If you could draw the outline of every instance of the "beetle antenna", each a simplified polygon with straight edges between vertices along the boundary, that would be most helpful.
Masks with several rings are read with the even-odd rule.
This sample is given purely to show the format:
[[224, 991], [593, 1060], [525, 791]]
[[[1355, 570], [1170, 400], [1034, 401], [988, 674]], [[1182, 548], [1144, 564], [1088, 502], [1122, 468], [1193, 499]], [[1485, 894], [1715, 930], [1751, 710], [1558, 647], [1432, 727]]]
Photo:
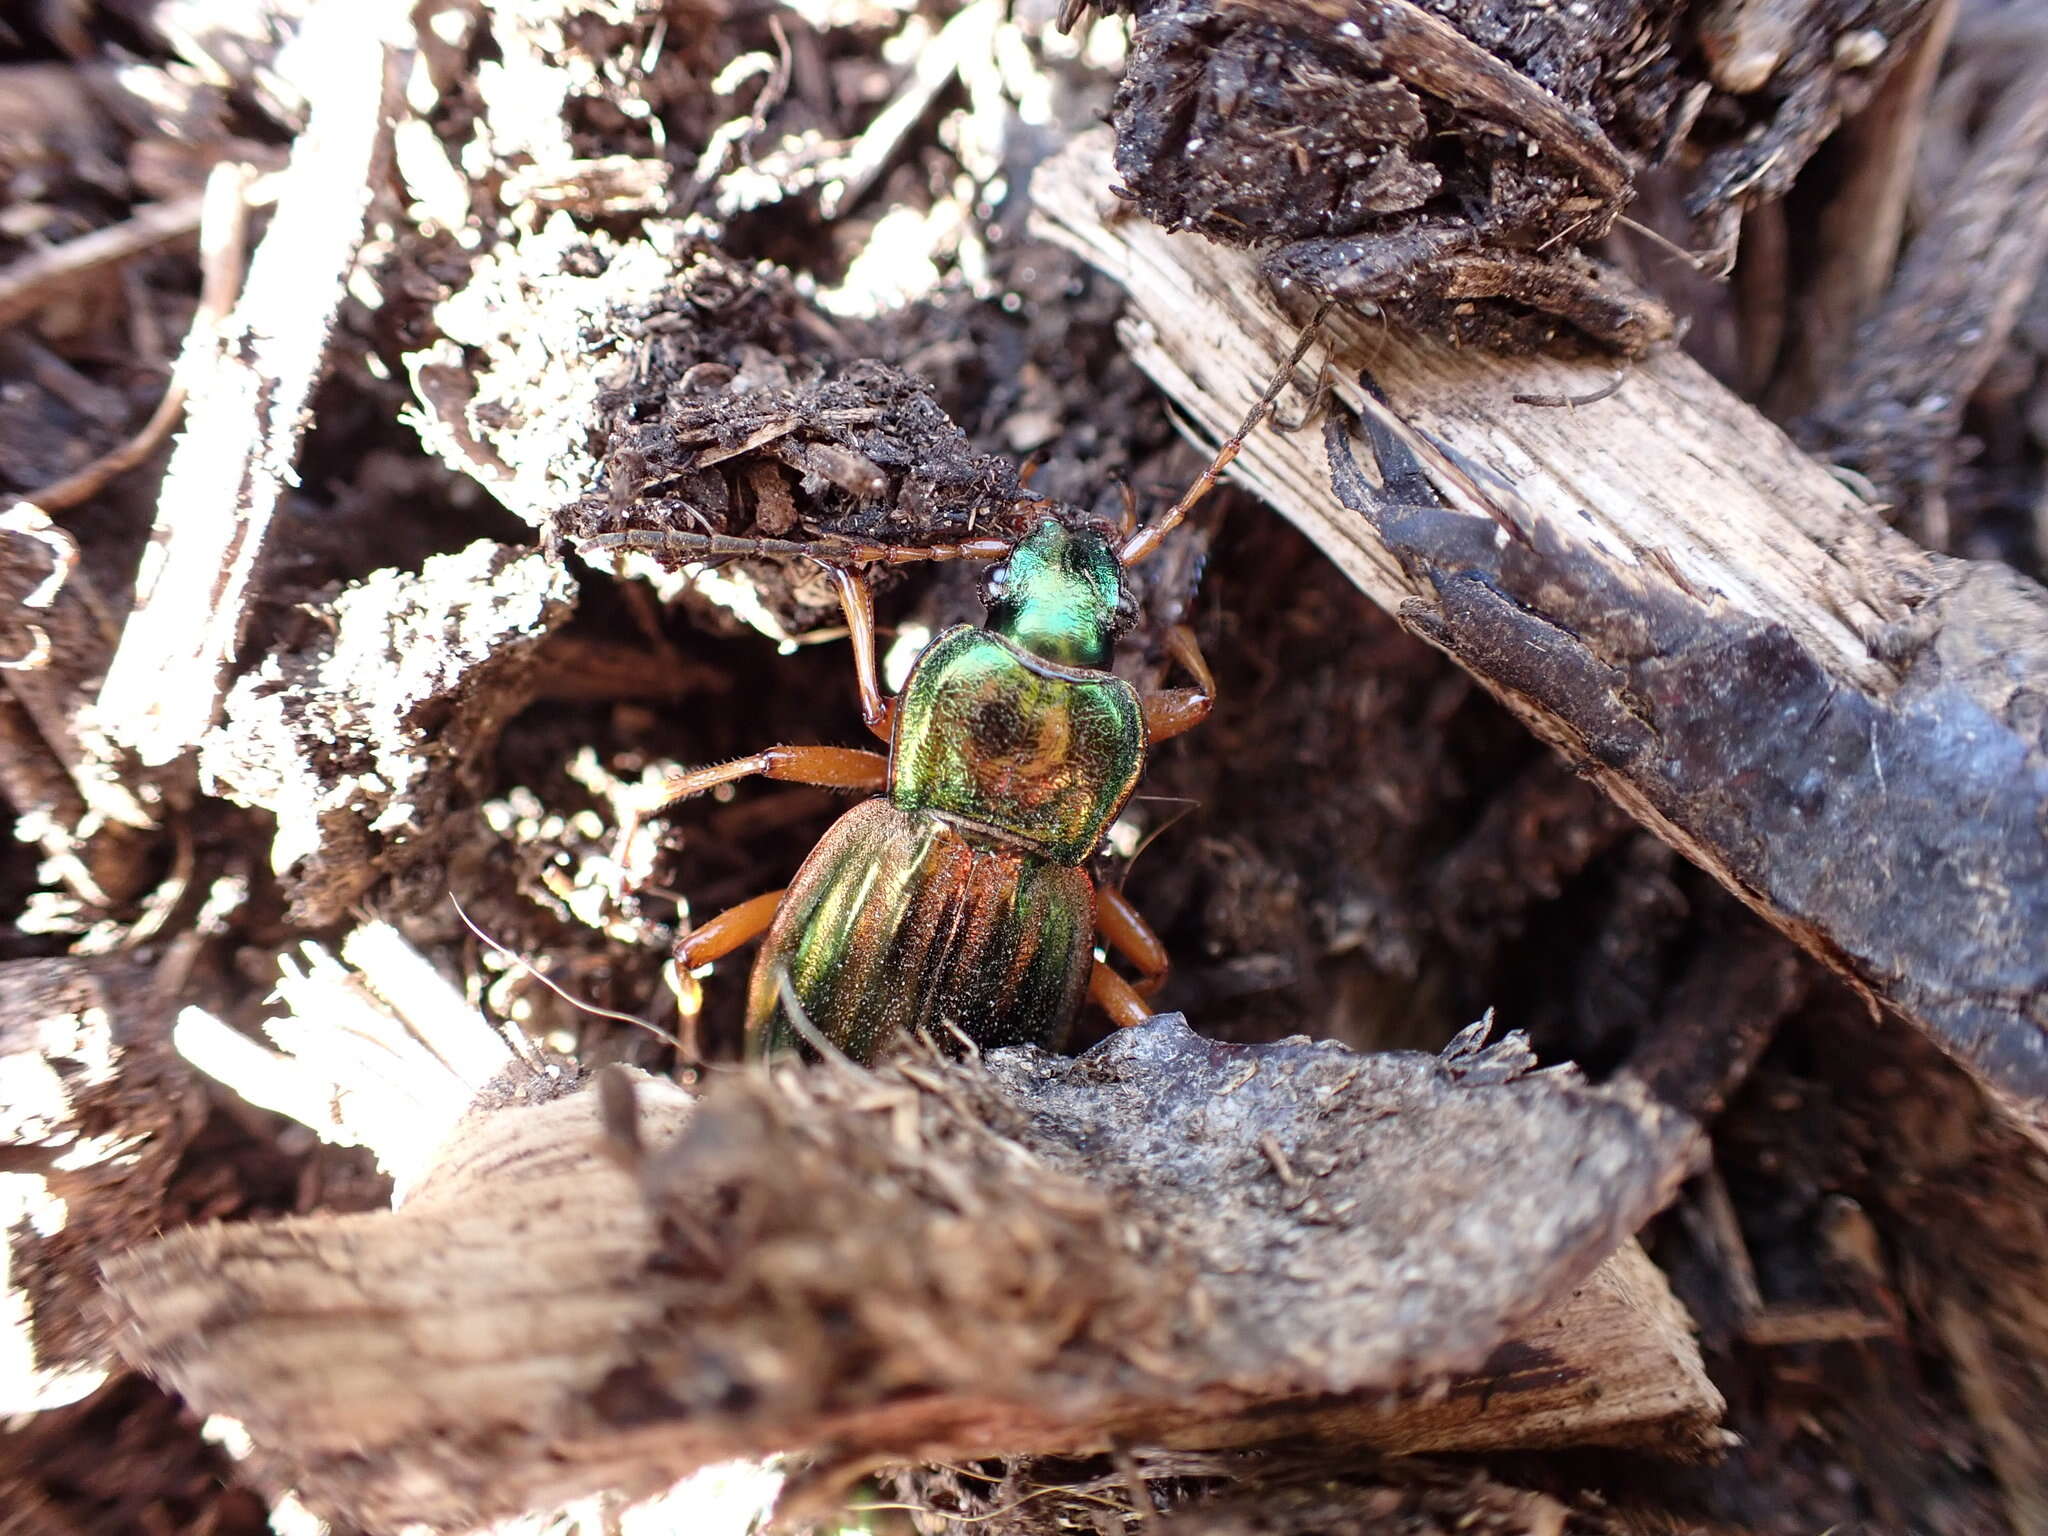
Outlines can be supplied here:
[[462, 923], [481, 941], [562, 1000], [583, 1013], [632, 1025], [647, 1031], [673, 1048], [682, 1050], [682, 1041], [648, 1021], [637, 1016], [605, 1008], [577, 997], [542, 972], [523, 956], [490, 935], [471, 919], [451, 890], [447, 896]]
[[993, 561], [1003, 558], [1011, 549], [1011, 541], [992, 538], [967, 539], [950, 545], [897, 545], [849, 539], [793, 540], [756, 536], [738, 536], [683, 530], [634, 530], [586, 537], [578, 542], [579, 553], [643, 552], [676, 566], [745, 557], [807, 559], [833, 569], [959, 560]]
[[1232, 435], [1220, 447], [1212, 461], [1182, 497], [1157, 522], [1138, 530], [1122, 544], [1118, 560], [1127, 568], [1149, 558], [1186, 515], [1213, 488], [1261, 420], [1267, 415], [1316, 339], [1333, 301], [1323, 300], [1300, 333], [1293, 348]]

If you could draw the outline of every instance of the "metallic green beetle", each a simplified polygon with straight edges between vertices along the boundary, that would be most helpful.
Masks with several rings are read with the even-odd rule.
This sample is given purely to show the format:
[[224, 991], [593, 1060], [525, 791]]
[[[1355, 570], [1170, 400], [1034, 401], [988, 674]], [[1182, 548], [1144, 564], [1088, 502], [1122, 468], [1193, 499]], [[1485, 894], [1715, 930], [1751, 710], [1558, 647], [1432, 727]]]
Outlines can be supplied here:
[[[1139, 782], [1148, 744], [1194, 726], [1209, 713], [1213, 683], [1189, 635], [1177, 630], [1169, 644], [1200, 685], [1145, 694], [1107, 670], [1116, 637], [1133, 618], [1122, 566], [1157, 546], [1165, 521], [1114, 546], [1102, 532], [1044, 517], [1013, 545], [984, 540], [952, 548], [965, 556], [1001, 557], [983, 579], [986, 626], [955, 625], [926, 647], [897, 698], [884, 700], [874, 680], [872, 620], [864, 584], [841, 580], [868, 720], [890, 743], [889, 755], [819, 746], [779, 747], [671, 780], [654, 810], [746, 775], [883, 792], [844, 814], [818, 843], [789, 887], [732, 908], [678, 940], [676, 963], [687, 972], [767, 931], [749, 984], [749, 1046], [765, 1055], [805, 1047], [809, 1029], [855, 1060], [870, 1061], [890, 1038], [919, 1030], [944, 1043], [956, 1033], [982, 1047], [1057, 1043], [1091, 992], [1119, 1023], [1137, 1023], [1150, 1013], [1138, 991], [1093, 957], [1098, 934], [1156, 984], [1166, 969], [1163, 949], [1117, 892], [1098, 890], [1085, 867]], [[833, 551], [842, 558], [888, 558], [878, 547]]]
[[[935, 549], [665, 532], [614, 533], [585, 540], [586, 550], [639, 549], [688, 561], [767, 553], [816, 561], [833, 573], [846, 612], [866, 722], [890, 742], [889, 756], [834, 747], [783, 746], [674, 778], [644, 816], [746, 775], [882, 793], [844, 814], [809, 855], [790, 887], [736, 906], [680, 938], [675, 952], [681, 975], [765, 933], [748, 992], [747, 1037], [757, 1055], [812, 1048], [821, 1041], [862, 1062], [910, 1030], [985, 1047], [1058, 1044], [1088, 996], [1124, 1026], [1149, 1015], [1144, 996], [1166, 973], [1164, 948], [1117, 891], [1097, 887], [1085, 867], [1140, 781], [1148, 746], [1200, 723], [1212, 708], [1213, 681], [1188, 631], [1170, 631], [1169, 649], [1198, 685], [1144, 694], [1108, 670], [1115, 640], [1135, 616], [1123, 571], [1152, 554], [1230, 462], [1306, 351], [1315, 324], [1195, 485], [1157, 522], [1120, 538], [1045, 516], [1013, 543], [985, 538]], [[959, 558], [995, 561], [984, 580], [985, 626], [956, 625], [927, 646], [896, 699], [884, 699], [877, 678], [870, 593], [855, 572], [864, 565]], [[1141, 971], [1137, 988], [1093, 956], [1098, 938]]]
[[898, 1032], [919, 1030], [944, 1041], [949, 1025], [984, 1047], [1058, 1041], [1078, 1010], [1092, 970], [1096, 891], [1084, 867], [1139, 782], [1148, 736], [1138, 691], [1106, 670], [1116, 632], [1129, 624], [1118, 562], [1104, 538], [1048, 519], [1037, 524], [991, 574], [988, 627], [956, 626], [927, 647], [895, 702], [885, 796], [855, 807], [828, 831], [784, 894], [753, 970], [748, 1007], [749, 1035], [771, 1052], [798, 1044], [778, 978], [784, 973], [811, 1022], [844, 1053], [864, 1061]]

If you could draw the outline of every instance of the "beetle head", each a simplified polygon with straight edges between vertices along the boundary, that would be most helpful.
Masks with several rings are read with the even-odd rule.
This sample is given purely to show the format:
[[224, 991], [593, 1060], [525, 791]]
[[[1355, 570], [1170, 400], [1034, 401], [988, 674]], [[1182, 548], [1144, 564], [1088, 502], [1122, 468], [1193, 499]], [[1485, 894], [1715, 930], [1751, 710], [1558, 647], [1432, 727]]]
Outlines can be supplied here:
[[1051, 517], [1037, 522], [1013, 548], [1007, 559], [989, 569], [982, 581], [981, 596], [988, 609], [987, 627], [1027, 652], [1058, 664], [1096, 668], [1107, 667], [1116, 635], [1131, 626], [1135, 613], [1115, 550], [1102, 534], [1090, 528], [1072, 529]]

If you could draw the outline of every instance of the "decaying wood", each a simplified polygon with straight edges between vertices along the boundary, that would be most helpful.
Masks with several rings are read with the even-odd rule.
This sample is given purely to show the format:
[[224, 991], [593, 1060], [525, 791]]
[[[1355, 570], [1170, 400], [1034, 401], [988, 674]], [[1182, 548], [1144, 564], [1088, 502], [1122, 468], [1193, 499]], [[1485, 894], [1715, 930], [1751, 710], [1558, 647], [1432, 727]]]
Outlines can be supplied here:
[[[52, 584], [60, 540], [0, 524], [0, 790], [53, 858], [37, 898], [113, 907], [153, 880], [198, 894], [159, 976], [122, 961], [39, 962], [57, 1025], [36, 1041], [71, 1102], [98, 1105], [103, 1003], [128, 1054], [122, 1136], [8, 1153], [1, 1183], [66, 1177], [93, 1262], [148, 1228], [190, 1094], [158, 1002], [192, 979], [224, 1018], [272, 985], [276, 1051], [188, 1009], [175, 1036], [187, 1059], [332, 1140], [373, 1147], [400, 1207], [174, 1235], [116, 1267], [134, 1357], [191, 1394], [191, 1423], [239, 1414], [254, 1482], [383, 1525], [464, 1524], [592, 1488], [647, 1488], [704, 1459], [792, 1446], [817, 1453], [814, 1508], [880, 1460], [985, 1450], [1108, 1450], [1050, 1470], [924, 1468], [1002, 1477], [960, 1531], [1650, 1531], [1783, 1524], [1823, 1478], [1884, 1526], [1989, 1529], [1941, 1513], [1930, 1467], [2040, 1524], [2039, 1179], [1932, 1049], [1874, 1067], [1853, 1011], [1803, 1034], [1802, 1000], [1834, 992], [1329, 582], [1263, 515], [1220, 515], [1144, 570], [1149, 616], [1201, 618], [1226, 676], [1223, 745], [1182, 743], [1212, 821], [1149, 863], [1249, 886], [1224, 842], [1267, 834], [1237, 741], [1260, 733], [1303, 752], [1343, 867], [1389, 863], [1354, 817], [1450, 803], [1475, 810], [1470, 837], [1412, 884], [1369, 890], [1341, 919], [1310, 901], [1183, 898], [1179, 927], [1267, 917], [1303, 952], [1377, 930], [1397, 895], [1416, 951], [1499, 956], [1527, 938], [1524, 912], [1632, 935], [1625, 914], [1670, 893], [1587, 1013], [1629, 1015], [1634, 983], [1658, 971], [1619, 1085], [1589, 1090], [1514, 1045], [1461, 1040], [1443, 1059], [1196, 1042], [1163, 1020], [1075, 1062], [910, 1060], [869, 1078], [826, 1069], [718, 1080], [704, 1101], [644, 1080], [636, 1091], [646, 1153], [622, 1168], [622, 1119], [516, 1038], [483, 1028], [437, 969], [383, 927], [303, 946], [367, 895], [417, 938], [450, 931], [449, 890], [502, 902], [481, 924], [619, 1007], [647, 1007], [656, 951], [536, 922], [530, 894], [622, 939], [620, 912], [571, 900], [628, 777], [661, 754], [721, 753], [759, 712], [830, 734], [802, 661], [757, 670], [636, 588], [597, 583], [573, 636], [559, 566], [488, 547], [323, 591], [325, 552], [248, 577], [276, 542], [298, 415], [347, 271], [339, 356], [412, 367], [432, 446], [536, 526], [606, 514], [645, 526], [950, 535], [1015, 503], [1002, 451], [1052, 447], [1033, 489], [1113, 516], [1116, 474], [1143, 486], [1163, 423], [1112, 346], [1108, 287], [1019, 235], [1015, 215], [1037, 147], [1102, 104], [1105, 77], [988, 0], [937, 14], [708, 10], [690, 0], [429, 5], [407, 51], [306, 70], [366, 114], [338, 149], [300, 146], [336, 221], [200, 404], [109, 707], [138, 701], [188, 720], [142, 721], [141, 756], [201, 759], [190, 787], [113, 778], [82, 703], [107, 663], [114, 632], [82, 575]], [[1407, 506], [1384, 495], [1358, 443], [1259, 431], [1268, 487], [1297, 475], [1329, 548], [1628, 804], [1992, 1080], [2041, 1134], [2028, 1020], [2039, 779], [2032, 596], [1934, 565], [1671, 358], [1619, 373], [1499, 364], [1340, 323], [1345, 362], [1520, 496], [1455, 473]], [[1573, 254], [1623, 210], [1631, 178], [1704, 169], [1709, 230], [1782, 189], [1947, 0], [1159, 0], [1201, 30], [1217, 17], [1341, 38], [1313, 99], [1384, 112], [1399, 131], [1371, 193], [1390, 213], [1455, 210], [1479, 244], [1403, 270], [1444, 284], [1413, 312], [1465, 335], [1579, 322], [1625, 346], [1660, 334]], [[1695, 1161], [1690, 1120], [1715, 1112], [1779, 1028], [1717, 1151], [1765, 1168], [1819, 1112], [1786, 1108], [1772, 1062], [1843, 1057], [1833, 1086], [1865, 1094], [1810, 1147], [1812, 1166], [1730, 1173], [1714, 1205], [1736, 1280], [1713, 1361], [1755, 1457], [1712, 1476], [1635, 1455], [1712, 1455], [1718, 1403], [1688, 1317], [1628, 1233]], [[414, 566], [475, 532], [424, 464], [419, 506], [333, 461], [393, 453], [392, 397], [344, 371], [303, 502], [330, 529], [405, 516]], [[1151, 303], [1131, 334], [1156, 365], [1169, 347], [1217, 347], [1183, 395], [1206, 425], [1231, 424], [1291, 329], [1224, 263], [1226, 295]], [[1308, 217], [1358, 142], [1337, 113], [1320, 138], [1267, 131], [1263, 46], [1208, 50], [1206, 32], [1171, 61], [1248, 81], [1242, 146], [1271, 156], [1209, 184]], [[269, 55], [301, 1], [257, 6], [237, 35], [196, 0], [148, 0], [128, 15], [295, 132]], [[38, 1403], [79, 1388], [105, 1363], [86, 1258], [19, 1228], [11, 1276], [39, 1283]], [[1502, 754], [1328, 752], [1399, 712], [1351, 705], [1405, 668], [1442, 702], [1414, 724], [1427, 735], [1455, 709], [1494, 732], [1521, 777], [1423, 801], [1418, 762], [1453, 777]], [[102, 435], [19, 484], [67, 473], [125, 431], [132, 402], [98, 379], [119, 324], [61, 357], [58, 304], [0, 367], [36, 371]], [[684, 824], [677, 885], [705, 904], [773, 857], [741, 845], [828, 797], [769, 793]], [[879, 231], [922, 209], [941, 290], [905, 310], [813, 306], [800, 286], [890, 249]], [[1440, 1039], [1440, 1012], [1357, 993], [1299, 1017]], [[1863, 1237], [1758, 1231], [1816, 1189], [1871, 1211]], [[492, 754], [503, 721], [528, 698], [622, 699], [698, 689], [686, 709], [534, 711]], [[215, 878], [262, 843], [230, 797], [277, 813], [282, 880]], [[81, 1521], [70, 1466], [36, 1465], [17, 1511]], [[1804, 302], [1744, 252], [1772, 323], [1743, 338], [1763, 355]], [[1272, 639], [1274, 617], [1359, 647], [1308, 669]], [[240, 688], [211, 672], [252, 610], [265, 631]], [[78, 1459], [120, 1408], [40, 1421]], [[1981, 375], [1990, 347], [1942, 327], [1959, 354], [1916, 381]], [[1757, 215], [1794, 261], [1812, 198]], [[1217, 996], [1190, 930], [1175, 934], [1185, 996]], [[177, 335], [132, 303], [133, 351], [154, 364]], [[1435, 1466], [1409, 1453], [1623, 1447]], [[1886, 227], [1904, 201], [1901, 167], [1866, 160]], [[1892, 240], [1845, 244], [1868, 302]], [[1602, 1509], [1633, 1478], [1656, 1485], [1653, 1516]], [[106, 504], [76, 523], [110, 579]], [[1654, 1245], [1689, 1300], [1681, 1227]], [[786, 633], [789, 592], [738, 593]], [[1970, 314], [2018, 280], [1968, 272]], [[124, 1416], [123, 1480], [151, 1481]], [[896, 63], [871, 57], [876, 27], [901, 24]], [[1011, 1485], [1093, 1479], [1094, 1499]]]
[[474, 1107], [504, 1103], [506, 1086], [545, 1097], [558, 1073], [515, 1070], [532, 1056], [521, 1036], [502, 1037], [483, 1022], [458, 991], [392, 928], [374, 920], [353, 930], [341, 945], [341, 961], [314, 943], [284, 961], [276, 993], [292, 1012], [265, 1025], [273, 1051], [194, 1006], [181, 1009], [174, 1036], [180, 1055], [246, 1100], [294, 1119], [330, 1144], [371, 1149], [399, 1199], [431, 1175], [462, 1118]]
[[260, 184], [253, 168], [224, 162], [213, 167], [202, 200], [200, 251], [203, 275], [199, 302], [185, 341], [180, 366], [173, 371], [171, 383], [143, 427], [129, 439], [63, 479], [35, 490], [26, 500], [46, 512], [61, 511], [89, 500], [116, 476], [139, 465], [155, 454], [180, 420], [189, 388], [185, 375], [209, 362], [218, 344], [217, 327], [224, 321], [241, 283], [249, 208], [272, 195], [273, 183]]
[[1868, 475], [1886, 498], [1900, 501], [1907, 526], [1925, 543], [1942, 550], [1950, 541], [1944, 494], [1966, 407], [2006, 343], [2048, 257], [2048, 94], [2040, 89], [2039, 69], [2048, 63], [2048, 41], [2037, 41], [2032, 56], [1999, 61], [2015, 71], [1993, 94], [1987, 123], [1944, 197], [1918, 231], [1883, 304], [1862, 331], [1847, 365], [1831, 379], [1800, 432], [1815, 449]]
[[225, 718], [202, 742], [200, 769], [219, 793], [277, 816], [271, 865], [286, 881], [299, 923], [314, 928], [338, 921], [375, 880], [410, 867], [436, 848], [454, 806], [476, 798], [481, 770], [505, 723], [533, 697], [540, 643], [569, 616], [576, 588], [565, 566], [543, 555], [482, 542], [461, 553], [427, 559], [418, 575], [387, 570], [349, 588], [316, 615], [321, 625], [302, 648], [280, 650], [236, 683], [225, 704]]
[[161, 1196], [197, 1116], [192, 1072], [171, 1048], [168, 1011], [156, 993], [149, 967], [127, 957], [19, 961], [0, 966], [0, 1233], [0, 1415], [40, 1411], [82, 1397], [103, 1382], [111, 1358], [104, 1315], [98, 1303], [99, 1264], [106, 1255], [148, 1239], [162, 1225]]
[[1877, 4], [1754, 0], [1725, 0], [1705, 11], [1699, 31], [1719, 86], [1752, 97], [1756, 115], [1704, 159], [1687, 200], [1702, 240], [1722, 272], [1733, 262], [1742, 213], [1782, 199], [1820, 145], [1869, 100], [1901, 57], [1909, 55], [1941, 6], [1941, 0], [1880, 0]]
[[378, 189], [413, 49], [396, 40], [400, 9], [379, 4], [317, 9], [306, 46], [327, 50], [311, 119], [280, 185], [278, 210], [250, 265], [247, 285], [225, 327], [211, 367], [194, 369], [189, 388], [206, 401], [173, 454], [137, 585], [136, 603], [100, 695], [100, 712], [119, 742], [147, 765], [166, 765], [191, 750], [218, 710], [225, 669], [241, 636], [251, 582], [279, 501], [290, 486], [313, 389], [324, 371], [327, 345]]
[[54, 293], [159, 245], [196, 236], [200, 226], [204, 198], [194, 194], [169, 203], [143, 207], [123, 221], [18, 260], [0, 272], [0, 327], [12, 326], [31, 314]]
[[[2048, 1139], [2048, 958], [2037, 938], [2048, 924], [2048, 749], [2034, 683], [2048, 659], [2048, 595], [2007, 568], [1937, 560], [1888, 530], [1835, 479], [1685, 357], [1661, 353], [1634, 367], [1615, 394], [1582, 409], [1525, 405], [1516, 398], [1594, 394], [1607, 376], [1562, 363], [1499, 360], [1345, 320], [1333, 326], [1337, 395], [1364, 410], [1358, 370], [1367, 369], [1397, 414], [1513, 486], [1523, 523], [1510, 535], [1491, 512], [1346, 508], [1317, 438], [1255, 433], [1240, 461], [1248, 481], [1314, 539], [1362, 589], [1453, 656], [1637, 816], [1795, 940], [1920, 1026], [1963, 1062], [2037, 1138]], [[1048, 231], [1129, 286], [1136, 314], [1126, 333], [1136, 358], [1208, 433], [1227, 432], [1291, 342], [1297, 324], [1271, 306], [1244, 258], [1131, 220], [1104, 218], [1107, 144], [1097, 135], [1042, 168], [1033, 186]]]
[[134, 896], [146, 881], [145, 862], [155, 817], [141, 795], [109, 768], [105, 738], [91, 712], [91, 700], [115, 643], [112, 621], [93, 583], [80, 568], [76, 542], [38, 507], [18, 502], [0, 513], [0, 629], [9, 654], [0, 684], [0, 789], [18, 816], [17, 836], [37, 842], [52, 861], [52, 872], [70, 898], [99, 914]]
[[1819, 258], [1796, 319], [1800, 346], [1788, 377], [1773, 390], [1773, 415], [1780, 418], [1811, 403], [1821, 382], [1835, 380], [1854, 342], [1857, 325], [1875, 310], [1892, 278], [1903, 234], [1929, 97], [1953, 31], [1961, 0], [1939, 0], [1909, 52], [1884, 80], [1866, 109], [1845, 124], [1836, 144], [1847, 165], [1840, 188], [1822, 214], [1817, 235]]
[[1589, 265], [1580, 250], [1603, 237], [1632, 193], [1632, 176], [1666, 134], [1660, 120], [1679, 103], [1684, 83], [1667, 58], [1676, 45], [1676, 12], [1620, 15], [1594, 6], [1548, 12], [1538, 26], [1487, 0], [1431, 9], [1400, 0], [1114, 0], [1103, 8], [1132, 13], [1131, 57], [1116, 98], [1117, 170], [1134, 205], [1161, 224], [1263, 252], [1263, 269], [1276, 284], [1383, 310], [1403, 323], [1507, 351], [1537, 350], [1569, 335], [1633, 355], [1672, 334], [1672, 315], [1659, 304]]
[[[869, 1073], [839, 1066], [718, 1078], [698, 1102], [668, 1083], [640, 1081], [629, 1135], [649, 1149], [630, 1172], [603, 1096], [522, 1065], [386, 928], [350, 940], [384, 1007], [317, 955], [272, 1057], [194, 1014], [179, 1035], [189, 1053], [330, 1137], [372, 1144], [402, 1189], [396, 1212], [183, 1230], [109, 1267], [124, 1352], [204, 1411], [237, 1418], [253, 1439], [253, 1472], [325, 1511], [382, 1528], [413, 1521], [447, 1529], [604, 1489], [647, 1495], [702, 1464], [796, 1448], [826, 1454], [815, 1497], [866, 1467], [947, 1456], [1095, 1449], [1117, 1442], [1225, 1446], [1307, 1434], [1395, 1451], [1619, 1443], [1687, 1457], [1715, 1451], [1720, 1400], [1701, 1371], [1686, 1317], [1629, 1236], [1692, 1166], [1694, 1124], [1632, 1088], [1598, 1089], [1474, 1025], [1441, 1055], [1356, 1055], [1332, 1045], [1217, 1046], [1165, 1017], [1074, 1060], [1015, 1050], [969, 1065], [924, 1057]], [[396, 1110], [378, 1086], [408, 1083]]]
[[920, 1528], [947, 1536], [964, 1536], [999, 1520], [1012, 1536], [1056, 1536], [1109, 1519], [1137, 1519], [1162, 1536], [1348, 1536], [1357, 1533], [1399, 1532], [1403, 1536], [1563, 1536], [1568, 1531], [1624, 1536], [1624, 1532], [1546, 1492], [1523, 1488], [1471, 1466], [1437, 1463], [1410, 1456], [1334, 1455], [1305, 1448], [1295, 1453], [1199, 1454], [1134, 1450], [1109, 1472], [1077, 1481], [1071, 1467], [1031, 1462], [1007, 1465], [1000, 1480], [976, 1476], [978, 1469], [941, 1467], [894, 1475], [895, 1495], [921, 1514]]

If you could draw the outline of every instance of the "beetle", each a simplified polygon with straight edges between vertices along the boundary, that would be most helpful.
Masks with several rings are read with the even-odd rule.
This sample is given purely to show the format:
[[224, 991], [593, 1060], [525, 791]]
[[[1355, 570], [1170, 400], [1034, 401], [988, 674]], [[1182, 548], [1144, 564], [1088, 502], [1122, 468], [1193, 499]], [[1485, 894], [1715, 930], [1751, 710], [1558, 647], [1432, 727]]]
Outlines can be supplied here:
[[[750, 554], [813, 560], [832, 575], [847, 621], [864, 719], [889, 752], [788, 744], [673, 777], [625, 828], [716, 786], [752, 776], [876, 794], [840, 816], [786, 887], [739, 904], [677, 938], [674, 960], [682, 976], [765, 934], [748, 986], [747, 1035], [753, 1055], [812, 1050], [818, 1039], [864, 1063], [900, 1034], [921, 1030], [942, 1043], [954, 1034], [980, 1048], [1057, 1044], [1088, 997], [1122, 1027], [1142, 1023], [1169, 963], [1162, 944], [1119, 890], [1095, 883], [1086, 867], [1139, 783], [1148, 748], [1199, 725], [1213, 708], [1214, 680], [1189, 630], [1170, 630], [1167, 649], [1195, 685], [1143, 693], [1108, 669], [1115, 642], [1137, 612], [1123, 573], [1154, 553], [1232, 461], [1312, 344], [1320, 312], [1265, 392], [1186, 493], [1158, 520], [1117, 537], [1043, 515], [1013, 541], [986, 537], [940, 547], [778, 539], [680, 531], [625, 531], [584, 539], [585, 551], [641, 550], [689, 563]], [[871, 595], [862, 568], [941, 559], [986, 560], [983, 625], [958, 624], [932, 639], [893, 699], [880, 690]], [[1093, 956], [1097, 938], [1140, 973], [1137, 986]]]

